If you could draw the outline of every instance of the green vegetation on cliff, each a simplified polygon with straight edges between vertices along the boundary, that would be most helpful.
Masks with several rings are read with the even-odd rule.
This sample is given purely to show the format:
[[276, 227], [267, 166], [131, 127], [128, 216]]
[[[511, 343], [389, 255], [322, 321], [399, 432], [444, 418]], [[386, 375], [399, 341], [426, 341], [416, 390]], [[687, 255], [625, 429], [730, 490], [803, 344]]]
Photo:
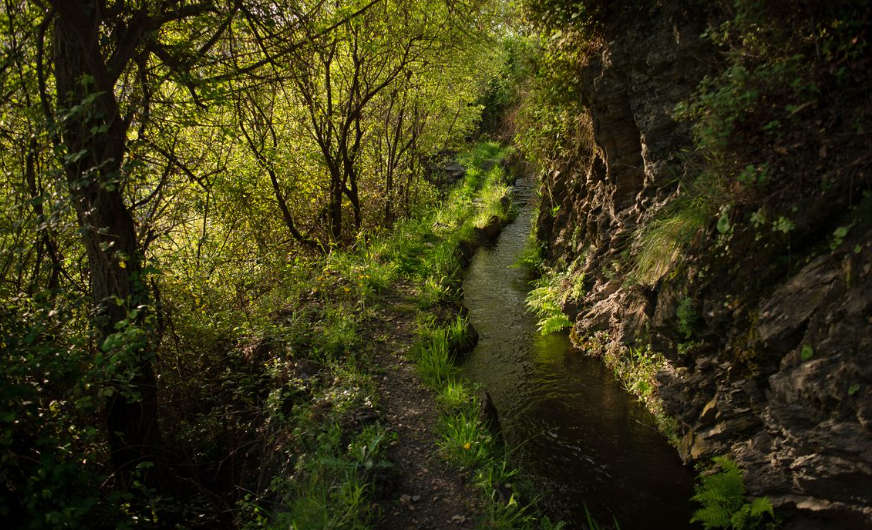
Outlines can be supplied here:
[[[531, 299], [532, 305], [555, 323], [561, 310], [574, 317], [571, 336], [575, 344], [601, 354], [621, 379], [657, 413], [672, 417], [679, 451], [690, 462], [730, 453], [744, 470], [749, 493], [770, 496], [787, 515], [861, 527], [872, 525], [869, 494], [848, 494], [857, 475], [869, 480], [867, 408], [871, 405], [868, 304], [870, 257], [868, 245], [872, 116], [868, 2], [848, 0], [827, 3], [747, 0], [622, 2], [530, 0], [523, 4], [524, 17], [533, 30], [530, 79], [518, 88], [515, 132], [519, 149], [539, 167], [542, 199], [536, 230], [547, 274]], [[735, 527], [754, 525], [761, 508], [737, 503]], [[570, 296], [572, 282], [554, 281], [562, 277], [580, 278], [583, 297]], [[833, 506], [825, 515], [814, 507]]]

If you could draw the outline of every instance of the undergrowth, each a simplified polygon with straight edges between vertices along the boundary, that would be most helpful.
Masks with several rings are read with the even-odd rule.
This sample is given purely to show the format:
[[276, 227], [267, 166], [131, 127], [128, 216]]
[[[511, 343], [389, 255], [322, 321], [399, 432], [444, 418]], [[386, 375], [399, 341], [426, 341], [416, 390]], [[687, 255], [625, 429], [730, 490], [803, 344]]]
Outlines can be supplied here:
[[251, 519], [245, 528], [290, 528], [309, 529], [341, 528], [358, 529], [368, 528], [368, 524], [374, 514], [369, 499], [372, 492], [375, 473], [392, 465], [382, 459], [382, 451], [390, 437], [387, 431], [380, 425], [367, 427], [353, 437], [349, 443], [343, 445], [343, 428], [335, 422], [314, 437], [312, 452], [297, 461], [291, 478], [274, 478], [272, 485], [279, 509], [273, 512], [261, 505], [250, 505]]
[[770, 520], [764, 527], [773, 528], [777, 525], [771, 501], [765, 497], [747, 499], [742, 471], [736, 463], [726, 456], [713, 457], [714, 464], [721, 471], [700, 475], [700, 482], [692, 499], [702, 504], [702, 508], [695, 511], [691, 522], [701, 522], [706, 530], [717, 529], [750, 530], [760, 528], [764, 523], [764, 516], [768, 515]]
[[[481, 143], [460, 157], [469, 168], [466, 177], [451, 190], [443, 203], [435, 203], [416, 217], [396, 223], [391, 231], [372, 234], [351, 251], [333, 251], [323, 259], [305, 264], [307, 272], [296, 270], [296, 281], [310, 282], [310, 291], [294, 289], [298, 303], [286, 302], [290, 307], [280, 310], [280, 326], [271, 323], [276, 307], [257, 324], [244, 325], [250, 335], [269, 328], [284, 352], [266, 363], [272, 365], [276, 381], [286, 385], [273, 392], [273, 415], [266, 418], [269, 445], [278, 453], [272, 470], [276, 477], [241, 501], [241, 516], [250, 528], [286, 528], [305, 529], [369, 527], [377, 514], [372, 509], [373, 482], [381, 469], [389, 466], [381, 454], [389, 433], [378, 423], [358, 431], [351, 418], [375, 407], [378, 400], [371, 374], [366, 371], [368, 346], [360, 340], [360, 325], [380, 302], [381, 292], [399, 281], [414, 287], [418, 308], [434, 308], [458, 295], [454, 289], [461, 268], [457, 250], [461, 242], [475, 239], [482, 220], [509, 217], [508, 189], [502, 169], [498, 165], [486, 172], [479, 169], [483, 161], [506, 155], [507, 150], [493, 143]], [[477, 407], [467, 387], [456, 380], [457, 369], [452, 362], [453, 353], [469, 345], [466, 320], [459, 316], [442, 326], [430, 329], [412, 350], [420, 377], [428, 387], [443, 389], [438, 398], [445, 410], [465, 410], [468, 422], [457, 422], [458, 436], [476, 437], [468, 432], [480, 428], [472, 411]], [[270, 303], [279, 299], [271, 292]]]

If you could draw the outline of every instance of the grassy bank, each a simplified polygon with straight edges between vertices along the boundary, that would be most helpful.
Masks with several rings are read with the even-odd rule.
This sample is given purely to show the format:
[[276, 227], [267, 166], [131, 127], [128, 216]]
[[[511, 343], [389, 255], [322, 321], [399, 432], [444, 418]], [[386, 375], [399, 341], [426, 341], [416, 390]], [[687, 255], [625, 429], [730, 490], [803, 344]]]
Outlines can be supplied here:
[[[442, 457], [457, 467], [470, 472], [487, 508], [486, 527], [505, 529], [560, 528], [561, 524], [553, 524], [536, 510], [535, 505], [519, 501], [515, 485], [517, 470], [507, 460], [506, 449], [482, 419], [480, 412], [482, 406], [475, 385], [462, 379], [455, 364], [456, 358], [472, 346], [467, 320], [455, 311], [437, 312], [424, 313], [419, 319], [418, 339], [411, 353], [421, 380], [436, 394], [439, 405], [439, 449]], [[437, 214], [432, 226], [437, 229], [420, 234], [421, 238], [432, 242], [432, 260], [424, 259], [431, 266], [422, 268], [422, 305], [429, 304], [428, 290], [433, 289], [442, 294], [442, 300], [456, 299], [461, 274], [460, 251], [474, 248], [487, 237], [488, 227], [506, 224], [512, 214], [506, 183], [507, 176], [498, 164], [484, 173], [472, 169], [465, 182], [455, 190], [448, 202], [451, 206]], [[480, 167], [485, 160], [504, 157], [506, 153], [489, 146], [474, 151], [468, 163], [473, 167]]]
[[[276, 287], [264, 298], [271, 308], [250, 332], [285, 354], [274, 355], [265, 362], [272, 381], [280, 382], [266, 399], [261, 426], [273, 455], [266, 462], [285, 462], [274, 466], [270, 484], [244, 499], [239, 517], [251, 528], [367, 528], [378, 516], [373, 507], [374, 484], [381, 470], [391, 467], [383, 455], [392, 435], [376, 420], [380, 398], [375, 388], [370, 359], [372, 346], [361, 342], [364, 323], [385, 303], [382, 295], [398, 284], [413, 292], [413, 302], [419, 310], [418, 339], [410, 353], [422, 382], [437, 395], [439, 420], [439, 454], [447, 461], [471, 473], [487, 507], [487, 526], [495, 528], [552, 528], [532, 507], [520, 504], [511, 492], [515, 471], [506, 461], [504, 449], [478, 417], [479, 403], [473, 387], [459, 378], [453, 361], [458, 352], [471, 346], [466, 321], [457, 314], [463, 257], [511, 217], [508, 180], [499, 162], [509, 151], [494, 143], [482, 143], [459, 156], [461, 163], [470, 169], [445, 197], [419, 216], [396, 224], [391, 231], [373, 235], [349, 252], [336, 252], [297, 268], [293, 284]], [[391, 333], [389, 326], [377, 332]]]

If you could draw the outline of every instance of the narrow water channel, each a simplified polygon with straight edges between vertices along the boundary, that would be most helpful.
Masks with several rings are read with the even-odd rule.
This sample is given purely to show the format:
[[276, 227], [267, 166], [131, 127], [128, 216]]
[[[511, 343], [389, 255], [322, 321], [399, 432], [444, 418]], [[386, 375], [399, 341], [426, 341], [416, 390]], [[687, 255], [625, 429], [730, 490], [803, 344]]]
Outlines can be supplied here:
[[464, 303], [470, 311], [471, 322], [480, 335], [480, 341], [463, 366], [467, 377], [482, 384], [490, 393], [499, 412], [505, 440], [521, 470], [542, 493], [545, 511], [579, 529], [585, 527], [585, 504], [599, 523], [608, 528], [614, 516], [623, 530], [691, 529], [693, 475], [655, 428], [653, 418], [635, 398], [626, 392], [600, 361], [574, 351], [565, 333], [540, 336], [535, 317], [525, 311], [525, 299], [530, 287], [530, 275], [524, 270], [511, 267], [524, 249], [532, 222], [531, 183], [518, 179], [514, 200], [522, 206], [519, 217], [503, 231], [496, 243], [479, 249], [464, 278]]

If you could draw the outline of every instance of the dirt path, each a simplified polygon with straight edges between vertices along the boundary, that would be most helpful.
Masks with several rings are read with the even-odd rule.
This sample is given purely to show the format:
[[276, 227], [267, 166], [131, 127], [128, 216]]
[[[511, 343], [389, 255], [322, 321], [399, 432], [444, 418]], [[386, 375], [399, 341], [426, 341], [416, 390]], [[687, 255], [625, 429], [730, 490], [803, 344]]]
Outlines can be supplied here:
[[473, 489], [468, 475], [446, 464], [436, 452], [438, 435], [435, 431], [438, 417], [437, 405], [434, 394], [420, 384], [413, 363], [404, 357], [415, 341], [416, 315], [419, 311], [400, 286], [397, 291], [385, 294], [382, 307], [370, 328], [375, 351], [373, 362], [379, 369], [377, 380], [381, 397], [382, 420], [389, 429], [397, 433], [397, 438], [390, 446], [388, 458], [394, 465], [387, 479], [378, 483], [376, 496], [382, 514], [375, 527], [388, 530], [473, 529], [480, 520], [481, 506], [478, 492]]

